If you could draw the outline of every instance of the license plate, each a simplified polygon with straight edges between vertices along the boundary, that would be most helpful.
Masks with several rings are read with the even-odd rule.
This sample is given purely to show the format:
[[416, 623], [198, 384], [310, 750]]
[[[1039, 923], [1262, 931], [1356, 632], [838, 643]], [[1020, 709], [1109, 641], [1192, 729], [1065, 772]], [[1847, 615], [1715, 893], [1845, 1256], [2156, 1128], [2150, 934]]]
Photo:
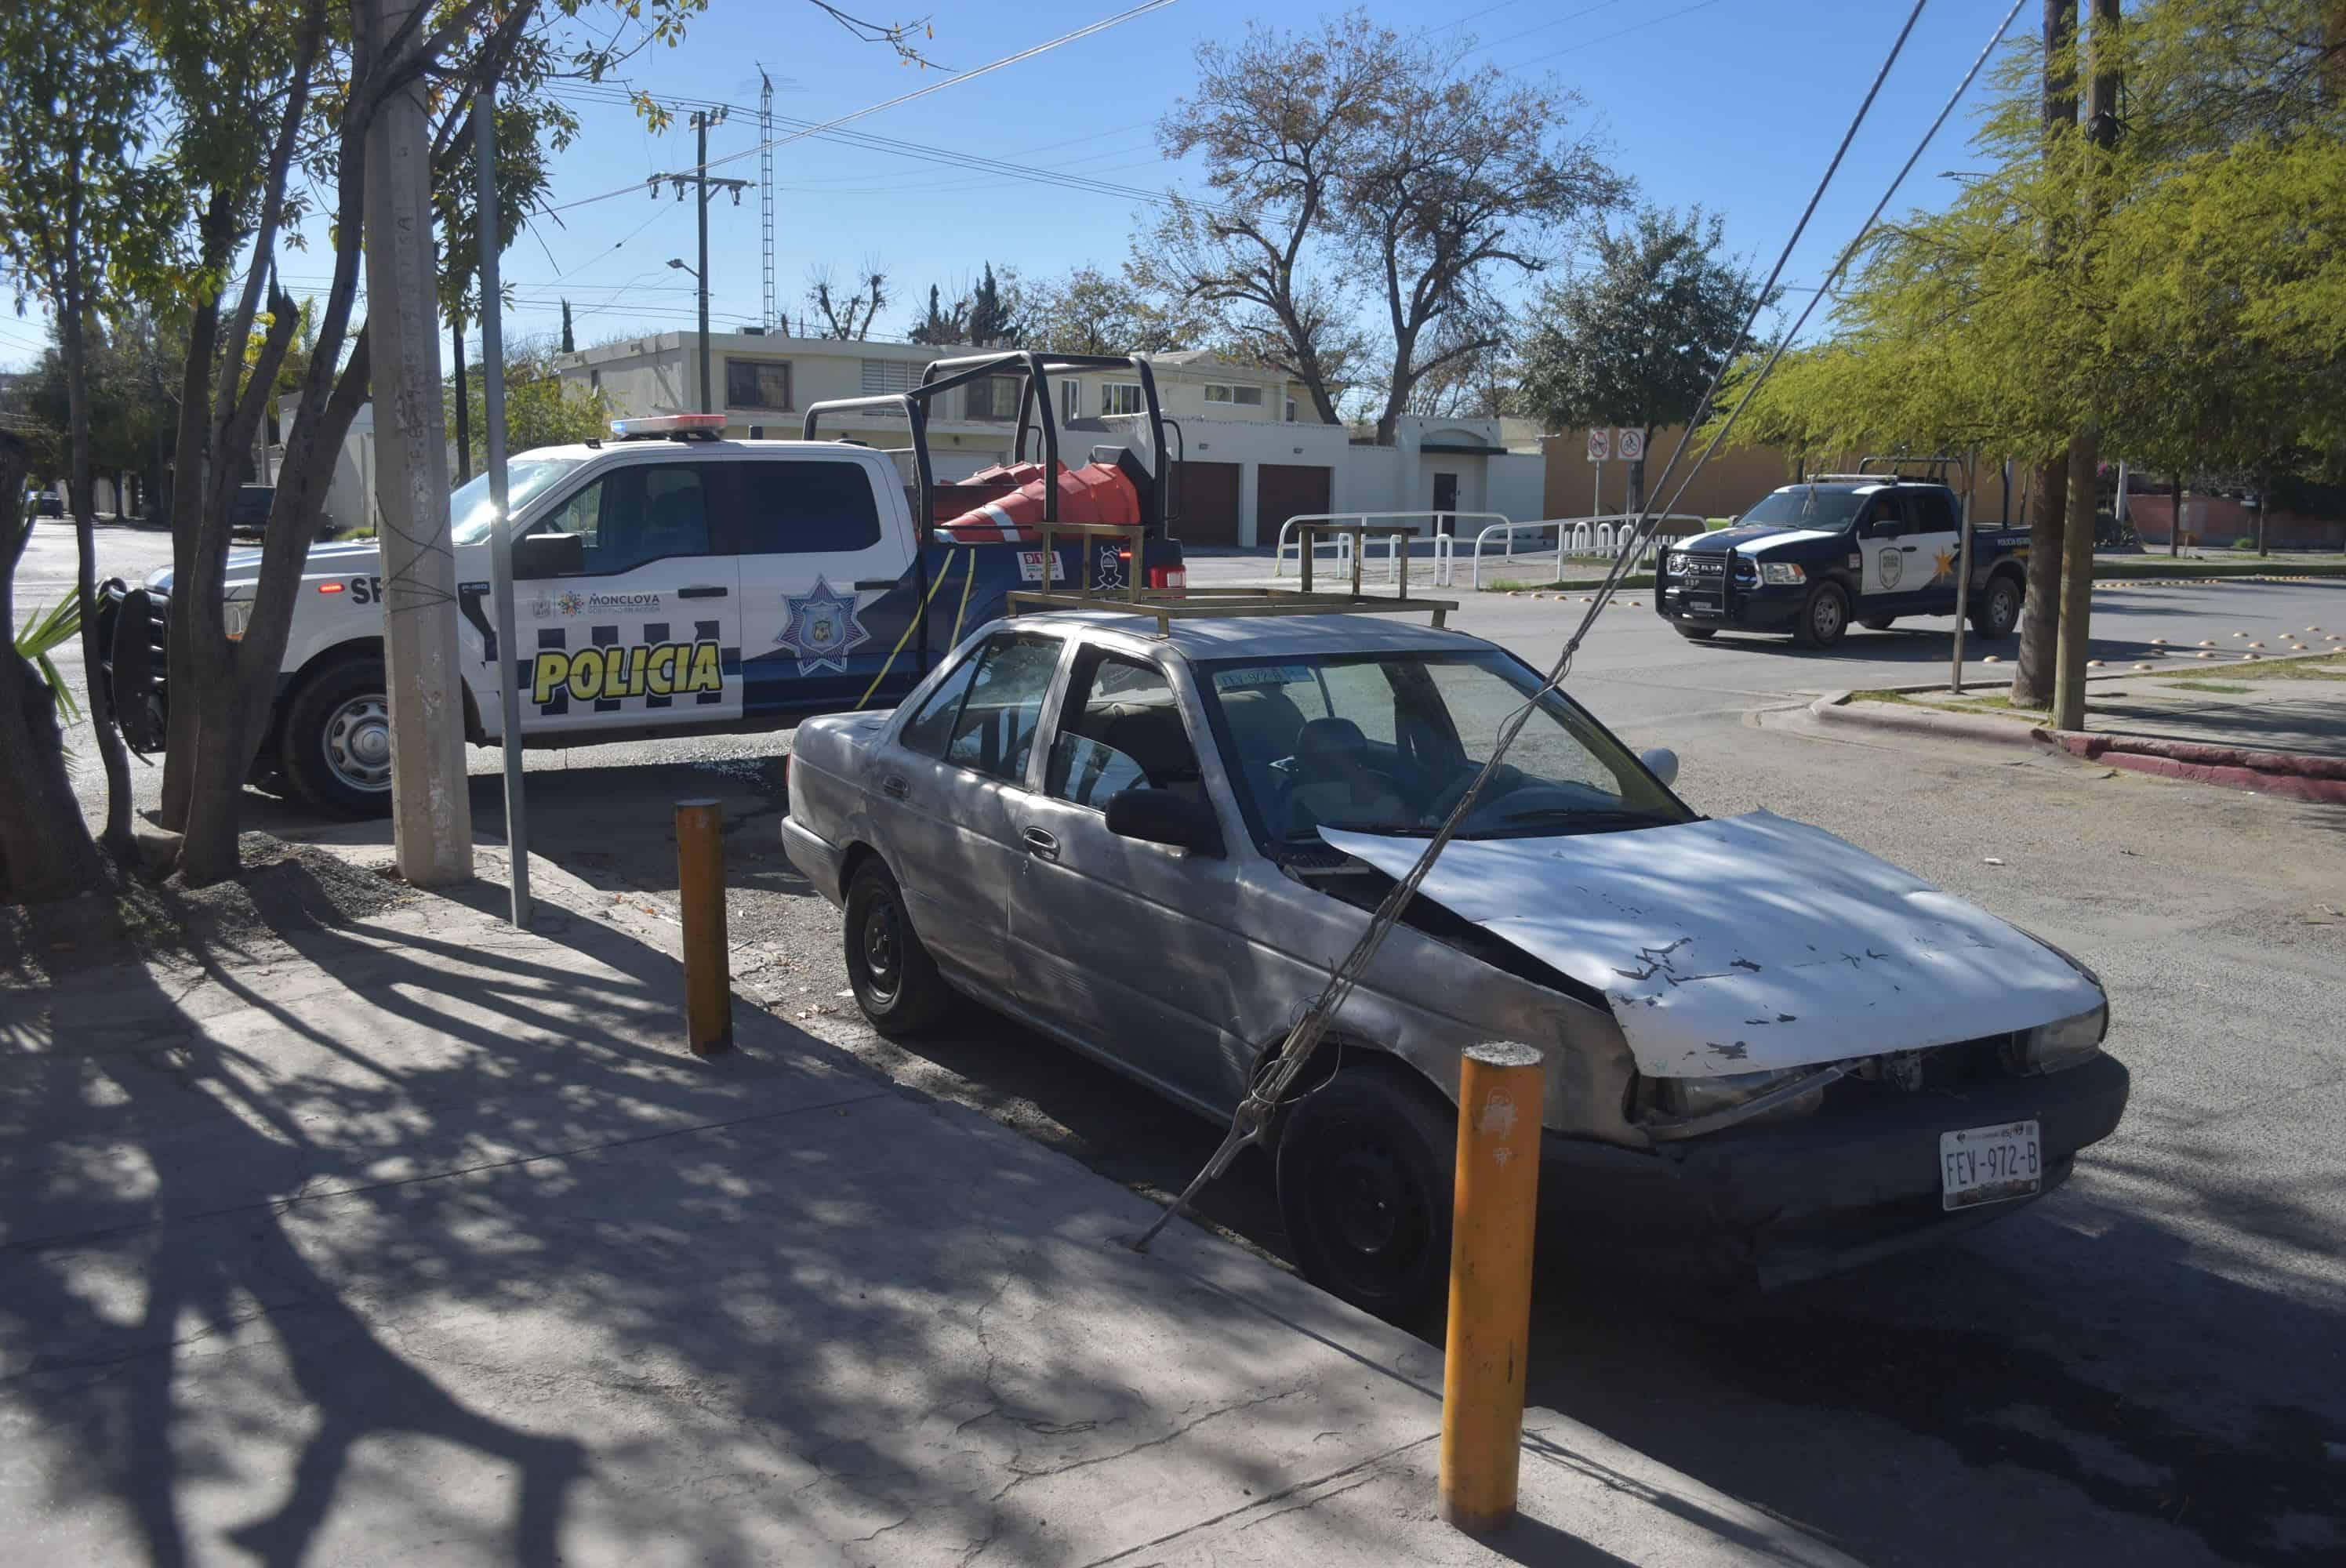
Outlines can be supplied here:
[[1688, 616], [1717, 617], [1722, 614], [1722, 606], [1717, 600], [1708, 601], [1690, 599], [1684, 603], [1682, 613]]
[[2042, 1173], [2038, 1122], [2031, 1121], [1943, 1133], [1940, 1139], [1943, 1208], [1949, 1211], [2029, 1196], [2040, 1190]]

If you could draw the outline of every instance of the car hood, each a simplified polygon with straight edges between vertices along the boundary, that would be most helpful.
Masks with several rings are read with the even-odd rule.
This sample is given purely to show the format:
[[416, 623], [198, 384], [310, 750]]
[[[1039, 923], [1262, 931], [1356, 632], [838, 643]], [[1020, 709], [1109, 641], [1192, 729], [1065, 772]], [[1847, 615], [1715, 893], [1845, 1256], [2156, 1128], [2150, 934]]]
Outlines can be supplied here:
[[[1583, 836], [1453, 841], [1420, 885], [1423, 895], [1606, 996], [1640, 1071], [1650, 1076], [1704, 1077], [1803, 1065], [1938, 1045], [2027, 1028], [2089, 1011], [2103, 1000], [2098, 985], [2050, 947], [2001, 920], [1823, 830], [1761, 811], [1737, 818]], [[1413, 868], [1426, 840], [1321, 829], [1326, 842], [1399, 879]]]
[[[312, 545], [304, 560], [303, 575], [334, 576], [375, 572], [381, 555], [378, 545], [372, 540]], [[224, 584], [230, 589], [251, 587], [258, 581], [262, 555], [260, 549], [232, 550], [226, 558]], [[175, 575], [172, 568], [166, 566], [149, 575], [145, 583], [146, 587], [169, 592]]]
[[1719, 554], [1732, 547], [1746, 555], [1760, 554], [1782, 546], [1833, 538], [1835, 532], [1794, 528], [1765, 524], [1751, 524], [1687, 537], [1671, 547], [1690, 554]]

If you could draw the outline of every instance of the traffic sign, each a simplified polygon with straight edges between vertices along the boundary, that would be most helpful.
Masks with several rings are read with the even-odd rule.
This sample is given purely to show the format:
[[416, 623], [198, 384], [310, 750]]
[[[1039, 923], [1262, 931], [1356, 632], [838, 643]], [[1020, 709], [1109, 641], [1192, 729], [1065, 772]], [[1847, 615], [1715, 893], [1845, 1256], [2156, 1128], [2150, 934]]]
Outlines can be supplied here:
[[1607, 428], [1598, 427], [1588, 430], [1586, 437], [1587, 460], [1593, 463], [1602, 463], [1607, 460], [1610, 454], [1611, 430]]
[[1619, 457], [1624, 461], [1634, 462], [1642, 460], [1645, 437], [1643, 430], [1624, 427], [1617, 432], [1615, 443]]

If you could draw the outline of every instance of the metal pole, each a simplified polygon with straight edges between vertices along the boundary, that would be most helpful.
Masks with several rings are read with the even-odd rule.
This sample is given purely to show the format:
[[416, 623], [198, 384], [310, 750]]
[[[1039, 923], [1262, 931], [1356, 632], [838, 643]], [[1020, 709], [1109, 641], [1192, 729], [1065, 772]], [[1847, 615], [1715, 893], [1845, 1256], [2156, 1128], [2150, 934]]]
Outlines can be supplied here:
[[709, 1056], [728, 1053], [733, 1045], [724, 877], [723, 823], [719, 802], [714, 799], [678, 800], [673, 816], [678, 850], [678, 888], [686, 978], [687, 1044], [695, 1055]]
[[698, 158], [696, 196], [698, 204], [699, 268], [697, 278], [699, 412], [713, 412], [709, 358], [709, 291], [708, 147], [709, 114], [702, 110], [694, 116], [698, 135]]
[[1969, 587], [1972, 573], [1974, 518], [1974, 495], [1976, 485], [1976, 454], [1966, 466], [1966, 481], [1963, 504], [1959, 576], [1950, 681], [1950, 692], [1960, 696], [1964, 689], [1962, 672]]
[[469, 421], [469, 403], [462, 318], [451, 316], [451, 333], [454, 371], [455, 442], [457, 467], [457, 482], [460, 485], [472, 480]]
[[473, 122], [479, 184], [479, 275], [482, 306], [480, 327], [486, 473], [495, 520], [490, 532], [491, 577], [501, 721], [504, 796], [509, 862], [511, 921], [517, 927], [526, 927], [531, 913], [522, 748], [520, 691], [524, 655], [518, 639], [508, 505], [508, 479], [503, 372], [498, 218], [495, 175], [495, 86], [484, 82], [474, 97]]

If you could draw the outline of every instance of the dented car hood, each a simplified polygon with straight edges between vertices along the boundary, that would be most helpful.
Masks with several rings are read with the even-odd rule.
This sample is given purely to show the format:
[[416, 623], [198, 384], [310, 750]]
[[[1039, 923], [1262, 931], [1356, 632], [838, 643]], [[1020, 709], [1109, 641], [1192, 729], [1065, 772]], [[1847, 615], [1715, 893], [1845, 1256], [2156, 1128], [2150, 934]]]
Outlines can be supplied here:
[[[1650, 1076], [1703, 1077], [1809, 1064], [1936, 1045], [2035, 1026], [2091, 1010], [2103, 1000], [2099, 988], [2062, 956], [2014, 926], [1823, 830], [1759, 810], [1745, 817], [1583, 836], [1453, 841], [1422, 883], [1422, 894], [1607, 997], [1640, 1071]], [[1411, 871], [1427, 841], [1322, 828], [1325, 841], [1398, 879]]]

